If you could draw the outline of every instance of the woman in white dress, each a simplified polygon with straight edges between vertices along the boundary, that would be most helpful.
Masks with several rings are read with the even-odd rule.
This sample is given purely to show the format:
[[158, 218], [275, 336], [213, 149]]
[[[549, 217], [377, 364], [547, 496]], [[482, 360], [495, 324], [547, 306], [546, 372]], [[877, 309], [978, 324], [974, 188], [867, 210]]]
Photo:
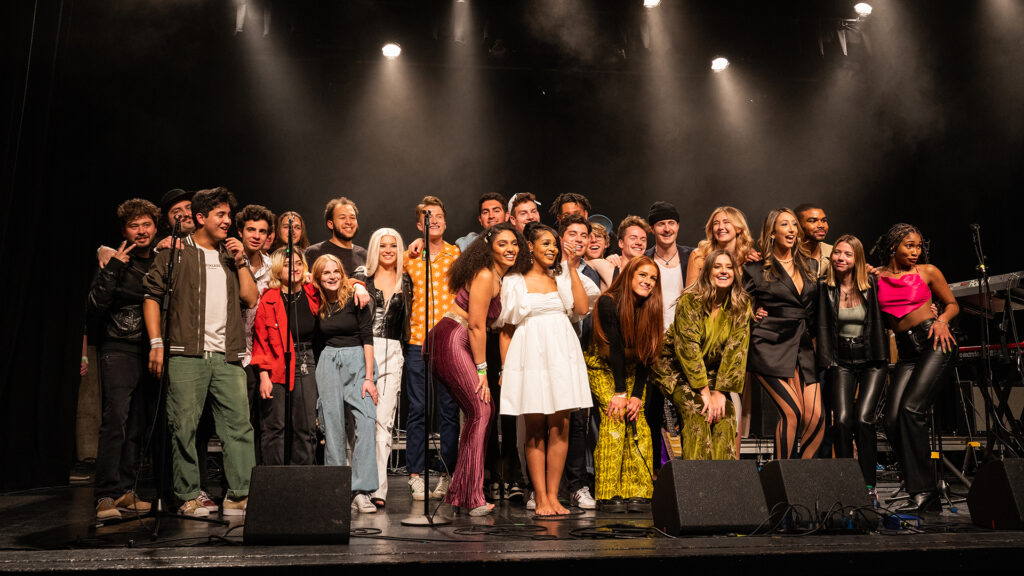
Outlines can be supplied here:
[[579, 341], [571, 323], [587, 315], [591, 303], [576, 268], [561, 265], [561, 248], [559, 239], [553, 228], [531, 221], [523, 231], [534, 263], [525, 274], [511, 273], [505, 276], [501, 288], [502, 311], [495, 325], [502, 326], [500, 343], [502, 362], [501, 415], [523, 415], [526, 429], [525, 453], [531, 479], [536, 495], [536, 512], [538, 516], [567, 514], [568, 510], [559, 503], [557, 495], [567, 453], [569, 417], [573, 410], [592, 406], [586, 367]]

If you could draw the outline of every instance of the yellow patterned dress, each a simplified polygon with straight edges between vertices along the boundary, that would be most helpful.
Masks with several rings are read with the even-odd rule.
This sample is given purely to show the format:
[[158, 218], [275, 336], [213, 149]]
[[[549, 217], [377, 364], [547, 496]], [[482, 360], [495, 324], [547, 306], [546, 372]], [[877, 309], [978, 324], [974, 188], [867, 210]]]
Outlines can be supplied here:
[[750, 307], [739, 313], [733, 310], [729, 301], [713, 317], [706, 311], [695, 294], [684, 293], [678, 301], [674, 320], [667, 332], [662, 351], [653, 367], [654, 377], [665, 396], [670, 398], [682, 418], [682, 458], [690, 460], [721, 460], [738, 458], [735, 443], [737, 428], [737, 416], [733, 402], [727, 399], [724, 416], [717, 422], [710, 425], [701, 413], [705, 406], [699, 390], [706, 386], [723, 393], [741, 393], [743, 389], [749, 338]]
[[[617, 496], [623, 499], [636, 498], [650, 498], [653, 492], [652, 471], [652, 438], [641, 406], [636, 422], [614, 421], [606, 416], [608, 405], [616, 390], [616, 372], [608, 358], [601, 354], [595, 341], [590, 345], [584, 355], [587, 367], [591, 391], [601, 412], [597, 445], [594, 454], [595, 478], [595, 497], [599, 500], [609, 500]], [[611, 296], [602, 296], [598, 301], [596, 313], [601, 315], [602, 328], [610, 341], [610, 353], [615, 354], [618, 348], [620, 357], [614, 364], [620, 365], [622, 371], [618, 376], [624, 380], [623, 390], [628, 396], [634, 396], [635, 386], [642, 386], [643, 390], [638, 397], [643, 405], [648, 379], [648, 368], [625, 359], [618, 330], [617, 314]]]

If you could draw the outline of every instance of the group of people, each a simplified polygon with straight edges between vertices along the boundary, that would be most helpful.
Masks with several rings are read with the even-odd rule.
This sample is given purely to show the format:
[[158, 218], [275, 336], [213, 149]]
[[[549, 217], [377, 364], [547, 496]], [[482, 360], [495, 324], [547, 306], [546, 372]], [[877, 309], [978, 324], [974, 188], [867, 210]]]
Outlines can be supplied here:
[[[555, 228], [540, 222], [540, 202], [531, 194], [484, 194], [478, 201], [480, 230], [448, 243], [444, 202], [426, 195], [414, 209], [420, 236], [408, 244], [393, 227], [374, 230], [365, 249], [355, 244], [359, 209], [345, 196], [328, 201], [323, 216], [329, 239], [310, 245], [304, 219], [293, 210], [276, 216], [262, 205], [237, 206], [232, 192], [219, 188], [192, 193], [172, 189], [158, 206], [137, 198], [117, 208], [123, 241], [118, 248], [99, 248], [100, 264], [88, 296], [88, 316], [98, 334], [103, 407], [95, 493], [98, 519], [149, 510], [132, 485], [144, 428], [151, 418], [156, 379], [166, 372], [173, 492], [185, 515], [244, 514], [254, 464], [351, 465], [354, 510], [370, 514], [387, 505], [387, 467], [402, 387], [408, 398], [405, 460], [412, 499], [440, 498], [473, 516], [489, 514], [499, 498], [520, 499], [540, 517], [568, 513], [567, 505], [613, 512], [649, 510], [656, 470], [667, 456], [663, 435], [666, 399], [679, 416], [683, 459], [738, 459], [742, 422], [753, 382], [761, 387], [779, 410], [774, 446], [776, 458], [820, 457], [828, 429], [832, 455], [859, 458], [869, 492], [875, 489], [875, 413], [886, 390], [885, 430], [902, 463], [910, 509], [925, 511], [937, 503], [936, 479], [928, 457], [928, 413], [957, 347], [948, 325], [959, 310], [939, 269], [927, 263], [927, 247], [918, 228], [899, 223], [878, 240], [869, 266], [862, 241], [848, 234], [827, 245], [828, 220], [822, 207], [810, 204], [770, 211], [755, 243], [743, 212], [729, 206], [713, 209], [697, 247], [678, 244], [680, 212], [670, 202], [654, 202], [646, 217], [628, 216], [614, 229], [581, 194], [560, 194], [549, 207]], [[433, 489], [424, 483], [428, 376], [434, 376], [442, 474]], [[227, 493], [219, 505], [204, 488], [205, 446], [214, 428], [223, 445]], [[888, 328], [896, 334], [899, 361], [890, 377]]]

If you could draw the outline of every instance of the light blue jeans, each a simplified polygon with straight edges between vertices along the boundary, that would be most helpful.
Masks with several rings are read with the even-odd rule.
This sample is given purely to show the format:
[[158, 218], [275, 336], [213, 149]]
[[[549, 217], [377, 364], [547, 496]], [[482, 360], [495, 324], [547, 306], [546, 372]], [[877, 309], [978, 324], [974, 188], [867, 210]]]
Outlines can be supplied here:
[[361, 397], [362, 384], [366, 376], [364, 351], [362, 347], [353, 346], [340, 348], [326, 347], [322, 352], [316, 368], [316, 378], [319, 397], [317, 404], [320, 426], [326, 438], [325, 464], [329, 466], [347, 466], [346, 447], [346, 410], [354, 419], [355, 438], [352, 451], [352, 490], [369, 492], [378, 489], [375, 443], [376, 406], [368, 393], [365, 398]]

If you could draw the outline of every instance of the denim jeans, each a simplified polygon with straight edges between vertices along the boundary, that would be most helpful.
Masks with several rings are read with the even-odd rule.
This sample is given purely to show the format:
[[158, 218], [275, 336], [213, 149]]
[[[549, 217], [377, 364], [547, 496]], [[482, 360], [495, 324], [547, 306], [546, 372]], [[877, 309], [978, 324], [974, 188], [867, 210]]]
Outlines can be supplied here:
[[[425, 425], [426, 393], [425, 366], [421, 346], [409, 344], [406, 356], [407, 389], [409, 398], [409, 409], [407, 425], [406, 461], [407, 471], [411, 474], [421, 474], [425, 469], [424, 450], [426, 439]], [[454, 472], [458, 451], [459, 425], [459, 408], [446, 389], [440, 382], [435, 382], [433, 387], [436, 398], [437, 413], [440, 424], [440, 449], [443, 471], [450, 473]]]
[[346, 416], [353, 417], [355, 435], [352, 454], [352, 491], [371, 492], [378, 488], [378, 481], [375, 446], [376, 408], [371, 395], [362, 396], [362, 387], [366, 372], [364, 349], [360, 346], [338, 348], [328, 347], [323, 350], [316, 368], [316, 380], [319, 393], [318, 408], [320, 424], [326, 439], [325, 464], [329, 466], [347, 466], [346, 443]]
[[153, 409], [152, 403], [157, 383], [148, 375], [148, 355], [141, 349], [134, 352], [124, 349], [109, 350], [99, 350], [100, 376], [102, 391], [102, 418], [99, 434], [94, 495], [97, 500], [108, 497], [116, 499], [132, 489], [148, 425], [152, 421]]
[[208, 395], [212, 398], [211, 408], [217, 433], [223, 444], [224, 470], [229, 489], [226, 495], [234, 500], [248, 496], [251, 473], [255, 460], [252, 426], [250, 422], [245, 373], [240, 365], [227, 363], [223, 354], [207, 352], [202, 357], [172, 356], [168, 363], [169, 387], [167, 401], [168, 424], [171, 440], [174, 491], [177, 498], [183, 501], [195, 499], [200, 493], [200, 477], [195, 444], [197, 426]]

